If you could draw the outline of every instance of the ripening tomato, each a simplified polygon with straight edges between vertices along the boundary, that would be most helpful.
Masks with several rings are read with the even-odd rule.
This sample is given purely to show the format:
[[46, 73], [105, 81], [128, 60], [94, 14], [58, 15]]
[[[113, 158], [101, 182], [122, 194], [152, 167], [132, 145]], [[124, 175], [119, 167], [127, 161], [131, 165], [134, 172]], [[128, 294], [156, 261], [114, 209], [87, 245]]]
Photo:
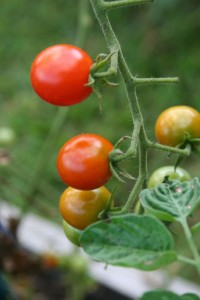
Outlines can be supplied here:
[[34, 90], [42, 99], [52, 104], [60, 106], [67, 106], [79, 103], [88, 97], [92, 92], [91, 87], [85, 86], [87, 85], [91, 67], [93, 63], [89, 55], [81, 49], [75, 46], [66, 44], [59, 44], [48, 47], [38, 54], [34, 60], [31, 69], [31, 82]]
[[72, 138], [63, 145], [58, 155], [57, 162], [57, 166], [58, 172], [63, 181], [69, 186], [77, 189], [84, 190], [90, 190], [95, 189], [103, 185], [108, 181], [111, 176], [111, 172], [109, 166], [109, 152], [113, 150], [113, 145], [106, 139], [98, 135], [94, 134], [81, 134]]
[[59, 204], [59, 208], [62, 216], [65, 221], [73, 227], [82, 230], [92, 223], [98, 220], [99, 213], [105, 209], [110, 198], [110, 192], [104, 186], [100, 187], [100, 188], [88, 191], [84, 191], [75, 189], [71, 187], [69, 187], [65, 190], [61, 196]]
[[81, 230], [78, 229], [73, 227], [64, 220], [63, 221], [63, 229], [65, 234], [69, 241], [76, 245], [76, 246], [80, 246], [79, 238], [81, 233]]
[[169, 108], [161, 113], [156, 122], [155, 129], [155, 133], [158, 141], [162, 144], [170, 146], [176, 146], [184, 141], [184, 137], [186, 133], [190, 135], [194, 138], [200, 138], [200, 115], [198, 111], [191, 107], [187, 106], [176, 106]]
[[155, 187], [163, 182], [166, 176], [169, 176], [169, 179], [174, 180], [178, 180], [182, 182], [185, 181], [191, 180], [191, 176], [190, 175], [185, 169], [178, 167], [177, 167], [175, 171], [174, 166], [164, 166], [160, 168], [159, 168], [153, 172], [149, 179], [148, 183], [148, 187], [150, 188], [154, 188]]

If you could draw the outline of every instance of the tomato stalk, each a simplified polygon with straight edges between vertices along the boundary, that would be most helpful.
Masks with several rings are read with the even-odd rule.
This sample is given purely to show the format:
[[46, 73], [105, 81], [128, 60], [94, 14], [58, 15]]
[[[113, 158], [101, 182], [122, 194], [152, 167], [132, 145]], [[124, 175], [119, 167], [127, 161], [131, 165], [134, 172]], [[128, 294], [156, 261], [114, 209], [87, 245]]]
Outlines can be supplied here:
[[154, 0], [120, 0], [116, 1], [106, 2], [105, 5], [107, 9], [112, 9], [124, 7], [129, 6], [144, 4], [146, 4], [154, 2]]
[[88, 0], [81, 0], [79, 1], [78, 16], [78, 21], [77, 32], [75, 41], [75, 45], [76, 45], [80, 47], [83, 45], [84, 45], [86, 38], [88, 30], [92, 22], [92, 19], [90, 14], [89, 13], [89, 4]]
[[192, 233], [187, 222], [187, 220], [186, 218], [182, 218], [181, 220], [180, 218], [180, 222], [184, 231], [188, 244], [193, 255], [196, 268], [200, 276], [200, 255], [197, 248], [195, 243], [193, 239]]
[[149, 140], [147, 140], [148, 148], [156, 149], [158, 150], [165, 151], [171, 153], [177, 154], [181, 156], [186, 156], [186, 157], [190, 155], [191, 151], [191, 145], [189, 144], [186, 145], [185, 148], [182, 149], [180, 148], [168, 146], [157, 143], [152, 142]]
[[[133, 123], [133, 129], [131, 142], [128, 150], [124, 153], [115, 150], [110, 153], [110, 162], [114, 168], [114, 164], [126, 159], [132, 158], [136, 156], [137, 151], [139, 151], [139, 173], [137, 181], [127, 201], [121, 211], [115, 212], [111, 212], [111, 214], [120, 214], [127, 213], [133, 205], [134, 202], [141, 188], [145, 186], [147, 175], [147, 153], [149, 148], [155, 148], [185, 156], [189, 155], [190, 151], [187, 149], [181, 149], [164, 146], [150, 142], [146, 134], [144, 126], [143, 117], [140, 108], [136, 90], [137, 86], [142, 85], [172, 83], [178, 83], [178, 77], [154, 78], [138, 78], [133, 76], [127, 64], [122, 52], [120, 44], [113, 30], [107, 14], [109, 9], [118, 8], [124, 6], [146, 3], [153, 1], [142, 1], [138, 0], [132, 1], [117, 1], [105, 2], [102, 0], [90, 0], [97, 19], [104, 34], [110, 53], [114, 53], [111, 58], [110, 67], [109, 69], [115, 70], [114, 76], [118, 69], [124, 82], [126, 92]], [[98, 78], [104, 77], [106, 76], [106, 72], [98, 73]], [[110, 77], [110, 72], [107, 73]], [[95, 72], [92, 76], [95, 77]]]

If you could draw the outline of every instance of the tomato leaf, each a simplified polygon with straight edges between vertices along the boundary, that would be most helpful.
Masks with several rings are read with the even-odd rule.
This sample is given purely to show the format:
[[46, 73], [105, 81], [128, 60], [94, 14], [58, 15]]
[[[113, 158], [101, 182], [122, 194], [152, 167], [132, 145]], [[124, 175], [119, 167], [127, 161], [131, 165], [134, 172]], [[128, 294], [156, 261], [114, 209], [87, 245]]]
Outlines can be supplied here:
[[188, 294], [184, 294], [181, 299], [182, 300], [200, 300], [200, 297], [198, 295], [191, 293], [186, 293]]
[[97, 261], [103, 262], [107, 264], [122, 266], [127, 267], [131, 267], [143, 270], [154, 270], [171, 263], [176, 260], [176, 254], [173, 249], [173, 239], [170, 232], [166, 228], [160, 221], [152, 216], [140, 216], [132, 214], [128, 214], [122, 216], [112, 217], [108, 220], [100, 221], [91, 225], [85, 229], [81, 235], [80, 240], [81, 245], [86, 253], [92, 258]]
[[157, 186], [153, 189], [147, 189], [143, 190], [140, 194], [140, 199], [142, 204], [146, 211], [156, 216], [162, 220], [169, 221], [179, 220], [188, 216], [200, 205], [200, 184], [198, 179], [194, 178], [193, 180], [189, 181], [181, 182], [177, 180], [170, 180]]
[[174, 293], [169, 291], [164, 291], [165, 290], [161, 291], [153, 291], [145, 293], [139, 300], [200, 300], [199, 296], [196, 295], [191, 293], [180, 296]]

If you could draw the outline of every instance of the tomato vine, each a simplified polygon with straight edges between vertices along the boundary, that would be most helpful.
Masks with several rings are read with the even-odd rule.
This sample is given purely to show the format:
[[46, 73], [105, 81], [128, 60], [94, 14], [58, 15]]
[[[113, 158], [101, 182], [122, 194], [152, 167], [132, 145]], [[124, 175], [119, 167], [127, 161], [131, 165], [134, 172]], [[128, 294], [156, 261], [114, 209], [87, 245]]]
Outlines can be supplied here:
[[[60, 206], [61, 213], [66, 222], [65, 231], [70, 223], [69, 239], [82, 247], [93, 259], [110, 264], [128, 267], [132, 267], [148, 271], [160, 268], [176, 261], [183, 262], [195, 266], [200, 275], [200, 255], [193, 237], [193, 232], [199, 231], [199, 223], [190, 228], [188, 218], [200, 205], [200, 184], [197, 178], [190, 180], [190, 175], [184, 172], [184, 177], [171, 178], [172, 171], [165, 173], [165, 178], [152, 188], [147, 188], [148, 174], [148, 150], [153, 149], [167, 152], [178, 156], [177, 162], [174, 168], [174, 174], [178, 174], [178, 166], [182, 159], [190, 155], [194, 151], [198, 151], [196, 146], [200, 141], [200, 121], [199, 112], [195, 111], [194, 125], [192, 117], [189, 125], [177, 124], [179, 117], [175, 118], [176, 123], [171, 125], [177, 130], [174, 141], [170, 140], [173, 134], [169, 132], [170, 142], [160, 139], [160, 132], [161, 126], [156, 127], [158, 142], [153, 142], [148, 138], [137, 94], [137, 88], [144, 85], [167, 84], [178, 83], [178, 77], [150, 78], [140, 78], [132, 74], [125, 59], [119, 42], [110, 22], [108, 14], [110, 10], [142, 4], [150, 4], [153, 0], [118, 0], [114, 1], [90, 0], [92, 8], [104, 35], [109, 50], [109, 54], [99, 54], [91, 67], [87, 87], [99, 93], [99, 84], [114, 85], [112, 81], [119, 72], [123, 80], [129, 105], [132, 122], [132, 135], [128, 138], [130, 142], [128, 149], [124, 152], [120, 149], [120, 145], [124, 138], [120, 138], [113, 149], [112, 145], [103, 150], [103, 160], [99, 159], [92, 166], [87, 166], [82, 175], [83, 167], [82, 156], [87, 159], [90, 155], [85, 149], [86, 137], [79, 143], [80, 151], [76, 152], [76, 147], [72, 149], [72, 155], [65, 151], [69, 141], [64, 146], [64, 154], [62, 148], [58, 158], [58, 170], [65, 183], [69, 185], [68, 189], [61, 195]], [[111, 172], [120, 181], [123, 177], [132, 179], [130, 174], [120, 168], [119, 163], [128, 159], [134, 160], [138, 158], [138, 176], [128, 198], [121, 207], [112, 207], [114, 195], [108, 191], [101, 204], [87, 209], [91, 196], [95, 198], [97, 191], [104, 189], [103, 185], [110, 178]], [[177, 222], [181, 225], [193, 258], [180, 256], [174, 248], [174, 239], [164, 222]], [[98, 169], [102, 169], [106, 164], [106, 177], [96, 185], [91, 185], [93, 179], [97, 181], [101, 176]], [[85, 13], [88, 6], [88, 0], [80, 4]], [[88, 151], [96, 155], [97, 149], [101, 148], [97, 142], [97, 146]], [[141, 208], [134, 210], [138, 203], [141, 203]], [[185, 106], [186, 110], [190, 112], [195, 110]], [[190, 119], [186, 114], [180, 118]], [[78, 224], [83, 218], [84, 224]], [[88, 24], [88, 19], [81, 19]], [[71, 180], [74, 176], [75, 186]], [[190, 299], [196, 299], [194, 294]], [[76, 214], [80, 210], [81, 216]], [[71, 197], [76, 191], [76, 196]], [[164, 291], [162, 295], [168, 295]], [[79, 76], [77, 71], [75, 76]], [[84, 82], [82, 87], [86, 87]]]

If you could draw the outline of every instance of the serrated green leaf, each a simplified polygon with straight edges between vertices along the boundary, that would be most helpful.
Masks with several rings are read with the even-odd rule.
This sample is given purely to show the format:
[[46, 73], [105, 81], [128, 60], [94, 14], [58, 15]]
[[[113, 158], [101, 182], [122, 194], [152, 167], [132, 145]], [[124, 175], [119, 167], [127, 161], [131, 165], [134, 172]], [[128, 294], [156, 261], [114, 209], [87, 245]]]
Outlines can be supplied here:
[[181, 296], [178, 295], [174, 293], [169, 291], [164, 291], [164, 290], [162, 291], [151, 291], [144, 294], [139, 300], [200, 300], [199, 296], [196, 295], [191, 293], [189, 294], [185, 294]]
[[170, 180], [167, 182], [159, 185], [153, 189], [147, 189], [143, 190], [140, 194], [140, 199], [143, 206], [147, 212], [156, 216], [162, 220], [167, 221], [172, 221], [181, 219], [186, 217], [190, 215], [196, 208], [196, 207], [200, 205], [200, 184], [198, 179], [194, 178], [193, 180], [185, 182], [181, 182], [176, 180]]
[[121, 216], [113, 217], [106, 221], [101, 221], [91, 225], [81, 234], [80, 243], [86, 253], [92, 258], [97, 261], [103, 262], [107, 264], [122, 266], [127, 267], [131, 267], [143, 270], [154, 270], [171, 263], [177, 259], [175, 251], [173, 250], [174, 244], [171, 234], [159, 220], [151, 216], [141, 216], [131, 214]]

